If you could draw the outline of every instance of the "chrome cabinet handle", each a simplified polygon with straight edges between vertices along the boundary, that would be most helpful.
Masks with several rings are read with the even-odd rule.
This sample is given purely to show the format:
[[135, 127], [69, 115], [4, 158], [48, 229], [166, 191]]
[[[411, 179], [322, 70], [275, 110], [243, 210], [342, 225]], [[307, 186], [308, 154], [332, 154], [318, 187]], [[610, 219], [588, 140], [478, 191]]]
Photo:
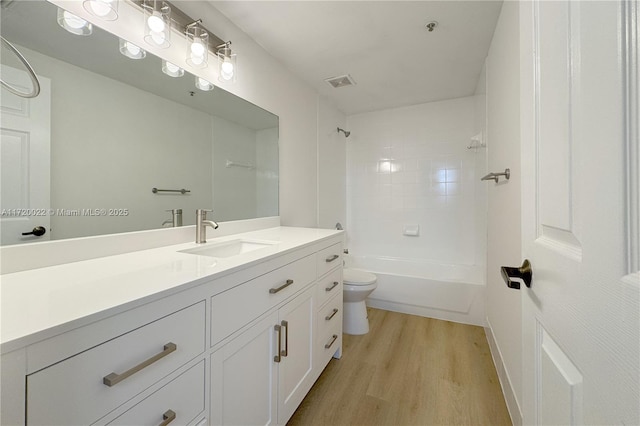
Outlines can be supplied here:
[[160, 423], [159, 426], [166, 426], [174, 420], [176, 419], [176, 413], [172, 410], [167, 410], [163, 415], [163, 422]]
[[339, 283], [338, 281], [334, 281], [330, 287], [326, 287], [325, 290], [326, 291], [328, 292], [332, 290], [339, 285]]
[[177, 344], [170, 342], [163, 346], [163, 351], [144, 361], [143, 362], [120, 374], [113, 372], [103, 378], [103, 384], [111, 387], [126, 379], [134, 374], [147, 367], [168, 355], [173, 352], [177, 350]]
[[333, 255], [325, 259], [326, 262], [328, 263], [333, 261], [339, 258], [340, 256], [336, 254]]
[[283, 321], [285, 320], [281, 321], [281, 326], [285, 328], [285, 348], [282, 352], [281, 350], [281, 355], [284, 357], [288, 356], [288, 321]]
[[277, 333], [277, 338], [278, 344], [277, 355], [274, 356], [274, 361], [279, 363], [280, 361], [281, 363], [281, 327], [280, 325], [276, 325], [275, 324], [274, 329]]
[[332, 319], [338, 312], [339, 310], [336, 308], [334, 308], [331, 314], [325, 317], [325, 320], [328, 321]]
[[269, 291], [270, 294], [274, 294], [293, 284], [295, 282], [291, 279], [287, 279], [285, 283], [281, 286], [276, 288], [271, 288]]
[[325, 344], [325, 349], [329, 349], [337, 339], [338, 337], [338, 335], [334, 334], [332, 337], [332, 339], [329, 343]]

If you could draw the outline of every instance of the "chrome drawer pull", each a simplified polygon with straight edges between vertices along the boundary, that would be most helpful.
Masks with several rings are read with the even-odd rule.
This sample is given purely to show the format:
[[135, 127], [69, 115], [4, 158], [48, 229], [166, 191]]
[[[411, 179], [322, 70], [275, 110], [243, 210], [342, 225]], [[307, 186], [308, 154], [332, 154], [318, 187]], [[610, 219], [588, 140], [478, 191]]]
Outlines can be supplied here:
[[147, 367], [166, 356], [173, 352], [177, 350], [177, 344], [170, 342], [165, 344], [162, 352], [159, 353], [128, 370], [123, 373], [119, 374], [113, 372], [103, 378], [103, 384], [111, 387], [126, 379], [134, 374]]
[[336, 254], [333, 255], [325, 259], [326, 262], [328, 263], [333, 261], [339, 258], [340, 256]]
[[336, 308], [334, 308], [331, 314], [325, 317], [325, 320], [328, 321], [332, 319], [338, 312], [339, 310]]
[[329, 349], [337, 339], [338, 337], [338, 335], [334, 334], [332, 337], [332, 339], [329, 343], [325, 344], [325, 349]]
[[281, 286], [277, 288], [271, 288], [269, 291], [270, 294], [274, 294], [293, 284], [295, 282], [291, 279], [287, 279], [285, 283]]
[[281, 355], [285, 357], [288, 356], [288, 321], [283, 321], [285, 320], [281, 321], [281, 326], [285, 328], [285, 348], [282, 352], [281, 350]]
[[161, 426], [166, 426], [174, 420], [176, 419], [176, 413], [172, 410], [167, 410], [163, 415], [163, 422], [158, 425]]
[[326, 291], [328, 292], [332, 290], [337, 286], [339, 285], [339, 283], [338, 281], [334, 281], [330, 287], [326, 287], [325, 290]]
[[278, 347], [277, 351], [277, 355], [274, 356], [274, 362], [281, 362], [281, 327], [280, 325], [276, 325], [275, 324], [274, 329], [277, 333]]

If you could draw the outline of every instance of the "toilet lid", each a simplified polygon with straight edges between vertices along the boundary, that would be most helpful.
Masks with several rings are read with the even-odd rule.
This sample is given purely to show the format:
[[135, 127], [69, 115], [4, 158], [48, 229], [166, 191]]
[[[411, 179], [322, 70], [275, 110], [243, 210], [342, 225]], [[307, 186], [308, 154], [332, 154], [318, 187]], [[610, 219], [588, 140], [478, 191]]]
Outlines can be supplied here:
[[351, 285], [367, 285], [375, 283], [377, 279], [376, 275], [372, 273], [360, 270], [345, 268], [343, 271], [343, 283]]

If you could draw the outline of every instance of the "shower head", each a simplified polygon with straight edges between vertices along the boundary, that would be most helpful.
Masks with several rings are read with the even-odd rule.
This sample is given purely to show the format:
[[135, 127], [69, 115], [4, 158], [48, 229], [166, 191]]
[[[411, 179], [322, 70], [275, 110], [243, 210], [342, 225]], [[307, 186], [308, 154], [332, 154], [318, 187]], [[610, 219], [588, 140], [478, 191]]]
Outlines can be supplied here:
[[346, 138], [348, 138], [351, 132], [350, 131], [346, 131], [338, 127], [337, 130], [338, 134], [339, 132], [343, 132]]

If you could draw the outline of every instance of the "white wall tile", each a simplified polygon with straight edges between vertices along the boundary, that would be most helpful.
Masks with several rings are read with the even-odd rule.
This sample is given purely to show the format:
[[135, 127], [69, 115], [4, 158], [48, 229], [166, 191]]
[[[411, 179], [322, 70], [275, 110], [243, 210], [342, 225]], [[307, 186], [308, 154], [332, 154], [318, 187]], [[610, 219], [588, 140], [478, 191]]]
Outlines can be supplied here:
[[[448, 263], [469, 264], [484, 263], [484, 256], [478, 256], [478, 241], [487, 231], [476, 227], [485, 223], [475, 218], [485, 212], [477, 204], [477, 191], [485, 187], [475, 184], [485, 169], [479, 170], [475, 153], [466, 149], [471, 136], [477, 133], [475, 119], [476, 99], [471, 97], [356, 115], [347, 117], [347, 125], [352, 134], [347, 150], [347, 215], [349, 219], [348, 242], [350, 250], [357, 255], [373, 255], [434, 260]], [[403, 236], [403, 229], [405, 224], [419, 224], [421, 234], [417, 237]]]

